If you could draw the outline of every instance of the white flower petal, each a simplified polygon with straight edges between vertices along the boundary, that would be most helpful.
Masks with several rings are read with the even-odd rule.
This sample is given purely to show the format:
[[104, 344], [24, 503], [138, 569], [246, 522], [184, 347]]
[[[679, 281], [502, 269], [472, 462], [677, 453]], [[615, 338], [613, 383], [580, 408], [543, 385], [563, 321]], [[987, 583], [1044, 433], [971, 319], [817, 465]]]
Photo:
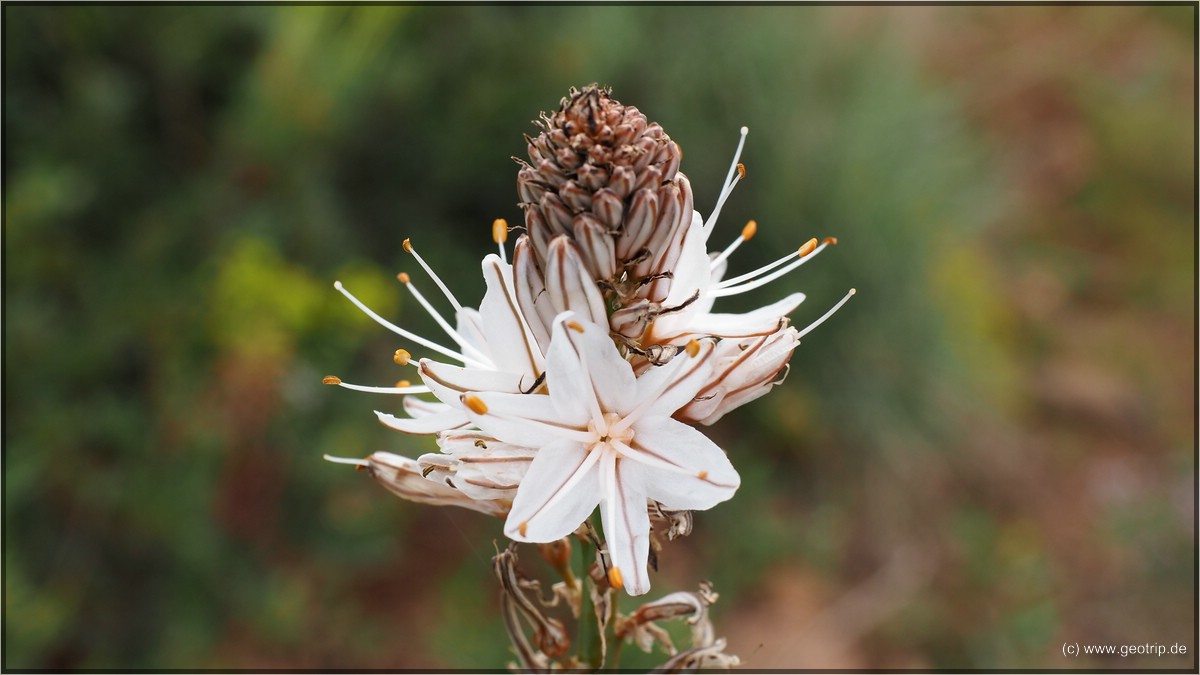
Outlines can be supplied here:
[[[706, 250], [706, 240], [701, 231], [703, 224], [700, 214], [694, 211], [687, 235], [684, 239], [679, 258], [674, 267], [671, 289], [664, 302], [667, 306], [678, 305], [692, 296], [697, 289], [701, 290], [701, 303], [714, 279], [711, 261]], [[707, 303], [711, 307], [712, 301]]]
[[433, 466], [452, 465], [455, 473], [451, 478], [453, 485], [472, 498], [480, 499], [513, 501], [519, 485], [536, 453], [534, 449], [501, 442], [481, 432], [475, 431], [459, 431], [439, 434], [438, 444], [442, 452], [420, 456], [419, 462]]
[[692, 401], [696, 394], [708, 381], [712, 372], [711, 362], [714, 351], [713, 340], [698, 341], [699, 350], [694, 357], [686, 351], [681, 351], [668, 364], [651, 368], [636, 379], [635, 406], [624, 406], [637, 410], [636, 417], [647, 416], [668, 416]]
[[406, 396], [403, 400], [402, 406], [404, 410], [410, 417], [419, 418], [455, 410], [457, 406], [451, 406], [439, 401], [430, 401], [418, 398], [414, 396]]
[[616, 574], [627, 593], [634, 596], [646, 593], [650, 587], [648, 572], [649, 538], [650, 526], [644, 482], [637, 477], [645, 468], [625, 459], [618, 459], [611, 453], [606, 453], [601, 469], [602, 477], [602, 497], [601, 516], [607, 545]]
[[739, 407], [764, 395], [770, 391], [773, 385], [769, 383], [765, 385], [750, 387], [733, 392], [723, 392], [715, 404], [706, 415], [702, 416], [703, 411], [698, 409], [695, 418], [701, 424], [709, 426], [720, 420], [725, 414]]
[[410, 501], [434, 505], [453, 505], [497, 516], [504, 516], [508, 509], [508, 504], [504, 502], [484, 501], [473, 499], [454, 488], [445, 484], [429, 480], [422, 476], [420, 465], [412, 459], [391, 453], [377, 452], [368, 457], [366, 466], [371, 476], [395, 494]]
[[490, 254], [483, 259], [482, 268], [488, 289], [480, 305], [480, 314], [490, 353], [497, 369], [529, 375], [534, 380], [544, 371], [544, 365], [541, 350], [525, 323], [518, 308], [512, 282], [512, 269], [495, 254]]
[[600, 501], [599, 480], [596, 461], [600, 453], [588, 452], [582, 445], [568, 441], [561, 441], [540, 447], [519, 488], [504, 528], [506, 536], [518, 541], [543, 543], [557, 540], [570, 534], [585, 521]]
[[482, 319], [477, 309], [464, 307], [456, 311], [456, 331], [464, 340], [478, 351], [491, 357], [485, 336], [484, 338]]
[[740, 477], [722, 450], [696, 429], [670, 418], [659, 417], [642, 420], [634, 426], [635, 433], [630, 445], [636, 451], [645, 455], [636, 460], [639, 469], [629, 472], [630, 478], [641, 484], [645, 496], [659, 502], [670, 510], [704, 510], [732, 497], [740, 483]]
[[693, 313], [667, 314], [657, 320], [652, 328], [653, 339], [660, 342], [679, 343], [695, 335], [711, 335], [726, 338], [745, 338], [769, 334], [779, 329], [782, 318], [805, 300], [805, 294], [797, 292], [771, 304], [749, 312], [739, 314], [727, 313]]
[[553, 321], [557, 313], [551, 305], [549, 298], [544, 296], [545, 288], [541, 273], [537, 268], [531, 241], [528, 235], [522, 235], [515, 244], [513, 258], [513, 274], [517, 302], [523, 316], [543, 353], [548, 349]]
[[398, 418], [392, 415], [378, 411], [374, 411], [380, 422], [391, 428], [405, 433], [422, 435], [433, 434], [450, 429], [455, 429], [466, 425], [470, 422], [463, 412], [449, 408], [445, 411], [410, 419]]
[[570, 419], [588, 418], [594, 421], [598, 411], [622, 411], [628, 404], [629, 397], [635, 390], [636, 383], [631, 366], [621, 356], [606, 329], [596, 324], [578, 320], [574, 315], [564, 314], [556, 319], [553, 336], [547, 358], [550, 395], [560, 413]]
[[479, 400], [473, 404], [479, 409], [472, 408], [469, 402], [464, 408], [465, 414], [481, 429], [500, 441], [517, 445], [536, 448], [562, 440], [583, 441], [586, 437], [587, 418], [568, 419], [560, 415], [548, 396], [536, 394], [506, 394], [485, 392], [472, 395]]
[[422, 359], [418, 367], [422, 380], [439, 399], [452, 405], [457, 405], [459, 398], [463, 393], [485, 391], [507, 393], [521, 393], [532, 386], [536, 380], [526, 375], [501, 371], [491, 371], [474, 368], [465, 368], [426, 359]]

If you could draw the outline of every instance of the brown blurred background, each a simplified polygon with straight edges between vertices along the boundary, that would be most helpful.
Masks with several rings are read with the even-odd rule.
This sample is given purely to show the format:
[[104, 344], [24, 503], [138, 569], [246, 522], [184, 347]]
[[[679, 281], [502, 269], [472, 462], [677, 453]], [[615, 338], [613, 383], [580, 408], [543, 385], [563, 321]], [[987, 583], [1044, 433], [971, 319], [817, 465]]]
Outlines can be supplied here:
[[[415, 267], [399, 246], [409, 236], [464, 302], [477, 303], [492, 218], [520, 221], [513, 162], [538, 111], [553, 109], [570, 86], [598, 82], [660, 123], [681, 146], [700, 210], [708, 213], [743, 124], [749, 175], [725, 208], [716, 240], [733, 239], [750, 217], [761, 233], [736, 254], [731, 272], [750, 270], [816, 235], [842, 242], [784, 281], [721, 305], [732, 310], [802, 289], [810, 298], [792, 317], [804, 326], [854, 285], [859, 295], [797, 350], [788, 383], [708, 429], [744, 475], [734, 500], [697, 516], [696, 533], [662, 553], [654, 597], [710, 578], [723, 596], [714, 609], [717, 630], [750, 668], [1196, 668], [1196, 5], [1012, 7], [368, 7], [6, 6], [4, 10], [4, 668], [500, 668], [508, 659], [488, 564], [501, 523], [476, 514], [404, 503], [323, 455], [429, 452], [433, 442], [394, 434], [375, 423], [371, 409], [396, 410], [396, 399], [321, 387], [322, 374], [386, 385], [405, 375], [390, 359], [400, 342], [359, 314], [330, 287], [339, 278], [381, 313], [429, 335], [437, 328], [403, 296], [393, 274]], [[1186, 645], [1187, 655], [1064, 658], [1063, 643]], [[627, 651], [623, 665], [640, 668], [662, 659]]]

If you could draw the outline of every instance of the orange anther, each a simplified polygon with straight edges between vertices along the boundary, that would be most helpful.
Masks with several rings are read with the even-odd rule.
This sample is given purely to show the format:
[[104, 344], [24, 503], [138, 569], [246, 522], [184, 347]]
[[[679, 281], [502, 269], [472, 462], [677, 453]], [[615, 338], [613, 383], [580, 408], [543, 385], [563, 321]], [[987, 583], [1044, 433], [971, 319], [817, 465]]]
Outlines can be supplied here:
[[496, 218], [492, 225], [492, 232], [494, 243], [501, 244], [506, 241], [508, 233], [508, 224], [506, 220], [502, 218]]
[[610, 585], [615, 589], [621, 589], [623, 586], [623, 577], [618, 567], [615, 566], [610, 568], [607, 574]]
[[397, 365], [404, 366], [408, 364], [411, 358], [411, 353], [401, 347], [394, 352], [393, 359]]
[[743, 240], [748, 240], [756, 234], [757, 228], [757, 222], [751, 218], [746, 224], [743, 229], [741, 236]]
[[411, 382], [408, 380], [398, 380], [395, 386], [399, 388], [405, 388], [411, 386]]
[[330, 385], [340, 385], [342, 381], [338, 377], [334, 376], [326, 376], [322, 380], [323, 384]]
[[406, 238], [402, 243], [402, 248], [407, 252], [412, 252], [413, 248], [409, 238]]
[[740, 179], [745, 179], [746, 175], [746, 170], [744, 164], [739, 162], [736, 166], [739, 178]]
[[410, 283], [410, 277], [406, 272], [401, 272], [397, 274], [397, 278], [401, 283], [406, 285]]
[[473, 395], [468, 395], [463, 398], [463, 403], [474, 412], [481, 415], [488, 413], [488, 408], [484, 401], [477, 396]]
[[835, 245], [838, 243], [838, 239], [835, 237], [826, 237], [822, 243], [829, 245]]
[[817, 239], [813, 238], [798, 248], [798, 256], [803, 257], [809, 255], [817, 248], [818, 244]]
[[685, 350], [688, 355], [692, 357], [696, 357], [700, 350], [700, 343], [694, 339], [689, 341], [685, 347]]
[[565, 324], [568, 328], [580, 333], [584, 333], [584, 329], [582, 325], [575, 321], [570, 321]]
[[701, 480], [706, 480], [708, 476], [708, 472], [703, 470], [698, 473], [697, 477]]

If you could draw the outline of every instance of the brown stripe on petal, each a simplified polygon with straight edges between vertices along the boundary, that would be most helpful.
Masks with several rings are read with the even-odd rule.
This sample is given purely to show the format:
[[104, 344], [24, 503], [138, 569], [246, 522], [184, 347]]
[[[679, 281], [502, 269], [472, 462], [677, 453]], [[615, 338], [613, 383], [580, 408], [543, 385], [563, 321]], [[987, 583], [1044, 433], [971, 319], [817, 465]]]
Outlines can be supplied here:
[[503, 275], [500, 263], [493, 260], [492, 265], [496, 275], [497, 281], [501, 286], [506, 304], [516, 321], [522, 342], [525, 348], [525, 355], [529, 364], [529, 372], [539, 374], [534, 348], [530, 341], [530, 336], [520, 310], [515, 301], [515, 293], [507, 284]]

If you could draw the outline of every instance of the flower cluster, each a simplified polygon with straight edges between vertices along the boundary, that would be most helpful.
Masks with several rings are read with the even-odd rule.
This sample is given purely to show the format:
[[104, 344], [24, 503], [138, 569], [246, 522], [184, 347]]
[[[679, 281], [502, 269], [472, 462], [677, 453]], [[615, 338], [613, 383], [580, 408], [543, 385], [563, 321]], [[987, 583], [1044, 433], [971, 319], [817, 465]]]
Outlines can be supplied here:
[[[559, 112], [541, 117], [539, 135], [528, 139], [529, 162], [521, 162], [517, 183], [526, 225], [507, 256], [508, 224], [499, 219], [492, 226], [498, 250], [481, 261], [486, 291], [477, 309], [461, 305], [408, 240], [403, 244], [453, 308], [452, 318], [444, 317], [404, 273], [398, 278], [446, 334], [452, 344], [442, 344], [407, 331], [373, 312], [338, 282], [334, 286], [372, 319], [432, 356], [415, 361], [421, 385], [359, 386], [327, 376], [326, 383], [362, 391], [403, 395], [404, 417], [376, 411], [380, 423], [404, 433], [436, 435], [438, 451], [412, 459], [380, 451], [362, 460], [330, 459], [360, 465], [396, 494], [413, 501], [461, 506], [505, 518], [504, 534], [519, 542], [552, 543], [579, 531], [598, 508], [607, 551], [603, 579], [634, 596], [647, 592], [653, 514], [705, 510], [734, 496], [740, 477], [724, 452], [693, 425], [710, 423], [779, 384], [798, 341], [847, 301], [853, 290], [817, 321], [800, 331], [786, 317], [805, 297], [797, 292], [759, 309], [739, 314], [714, 312], [716, 300], [761, 287], [803, 265], [836, 240], [812, 241], [765, 267], [726, 279], [729, 256], [757, 231], [751, 220], [727, 248], [711, 252], [708, 243], [723, 205], [746, 171], [738, 160], [747, 135], [745, 127], [713, 212], [705, 219], [694, 210], [691, 184], [680, 171], [680, 147], [635, 108], [619, 104], [607, 90], [592, 85], [563, 99]], [[412, 353], [399, 348], [395, 362], [409, 366]]]

